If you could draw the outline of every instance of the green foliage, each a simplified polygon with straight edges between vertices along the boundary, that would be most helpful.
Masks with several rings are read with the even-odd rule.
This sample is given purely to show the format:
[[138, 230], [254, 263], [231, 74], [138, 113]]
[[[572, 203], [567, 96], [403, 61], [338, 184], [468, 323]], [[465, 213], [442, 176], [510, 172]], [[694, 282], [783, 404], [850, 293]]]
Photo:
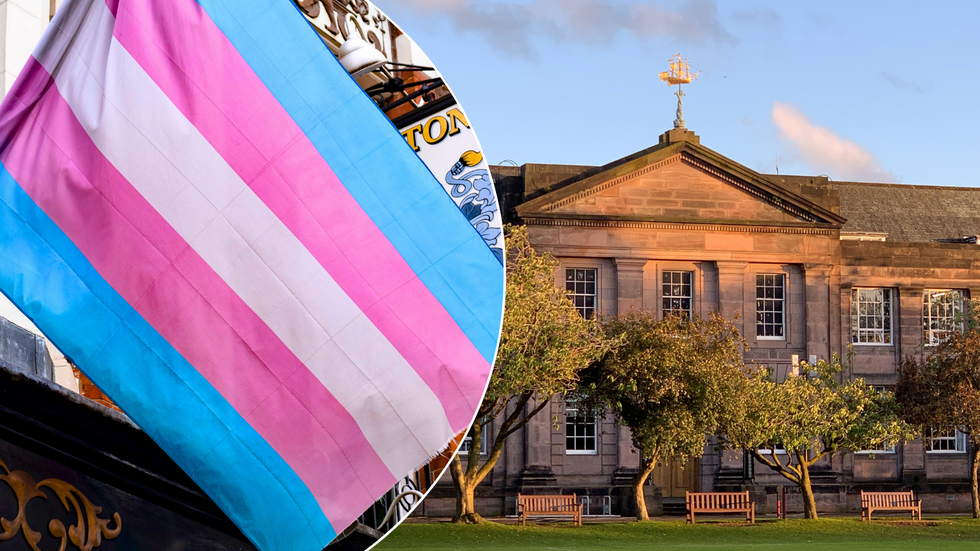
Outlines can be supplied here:
[[[831, 362], [820, 360], [816, 366], [801, 363], [799, 375], [791, 374], [780, 384], [769, 374], [752, 376], [743, 397], [744, 407], [741, 415], [721, 427], [720, 440], [729, 448], [747, 450], [757, 460], [797, 485], [803, 494], [805, 518], [817, 518], [816, 506], [808, 469], [825, 456], [871, 449], [877, 449], [915, 438], [915, 428], [898, 418], [899, 405], [892, 393], [880, 393], [860, 379], [844, 378], [840, 357], [835, 354]], [[767, 452], [784, 448], [785, 454]]]
[[920, 360], [908, 357], [901, 367], [896, 394], [903, 407], [902, 416], [920, 429], [955, 427], [967, 435], [973, 445], [970, 470], [974, 518], [980, 518], [980, 479], [977, 474], [980, 467], [980, 314], [980, 305], [973, 303], [968, 310], [962, 328], [934, 347]]
[[764, 450], [782, 447], [811, 464], [825, 455], [880, 448], [915, 437], [913, 428], [898, 418], [898, 404], [893, 394], [879, 392], [859, 379], [845, 379], [839, 356], [835, 355], [832, 362], [820, 361], [814, 367], [803, 363], [800, 367], [801, 375], [790, 374], [783, 383], [778, 383], [770, 376], [752, 378], [749, 390], [745, 397], [745, 415], [726, 428], [723, 436], [732, 447]]
[[[555, 273], [559, 263], [548, 254], [537, 254], [531, 246], [526, 227], [508, 226], [505, 230], [507, 254], [507, 276], [506, 301], [501, 337], [494, 368], [485, 397], [477, 413], [477, 420], [469, 433], [472, 439], [465, 470], [457, 455], [450, 467], [457, 492], [457, 520], [465, 522], [480, 522], [474, 508], [473, 490], [490, 472], [500, 456], [505, 439], [518, 430], [545, 407], [553, 396], [566, 393], [577, 385], [579, 371], [609, 351], [611, 343], [600, 330], [595, 320], [586, 320], [578, 312], [563, 290], [556, 286]], [[480, 464], [481, 439], [485, 437], [484, 427], [501, 418], [484, 463]], [[535, 398], [538, 404], [526, 408]]]
[[934, 347], [922, 359], [907, 358], [901, 369], [896, 395], [903, 406], [902, 415], [909, 422], [924, 428], [955, 427], [968, 434], [974, 444], [980, 446], [980, 365], [980, 331], [978, 305], [973, 305], [969, 310], [964, 329], [953, 333], [945, 340]]
[[496, 361], [486, 399], [492, 402], [503, 400], [527, 391], [533, 391], [543, 399], [572, 389], [576, 384], [578, 371], [604, 353], [608, 346], [595, 321], [583, 318], [566, 295], [554, 282], [558, 262], [548, 254], [538, 255], [530, 245], [526, 228], [510, 226], [507, 230], [507, 249], [508, 253], [506, 303], [502, 332]]
[[898, 403], [892, 394], [879, 392], [859, 379], [845, 379], [839, 356], [835, 355], [832, 362], [820, 361], [814, 366], [800, 364], [801, 375], [790, 374], [783, 383], [777, 383], [772, 376], [751, 378], [743, 415], [725, 429], [721, 436], [730, 447], [757, 450], [784, 448], [808, 467], [825, 455], [879, 448], [914, 438], [914, 428], [898, 417]]
[[733, 416], [738, 407], [737, 397], [746, 377], [740, 351], [743, 343], [735, 327], [718, 316], [688, 319], [671, 316], [659, 321], [652, 312], [632, 312], [602, 321], [603, 328], [610, 339], [621, 339], [623, 343], [589, 369], [584, 391], [593, 407], [609, 407], [621, 423], [631, 429], [634, 447], [641, 451], [644, 458], [681, 456], [694, 457], [702, 455], [707, 436], [724, 420]]

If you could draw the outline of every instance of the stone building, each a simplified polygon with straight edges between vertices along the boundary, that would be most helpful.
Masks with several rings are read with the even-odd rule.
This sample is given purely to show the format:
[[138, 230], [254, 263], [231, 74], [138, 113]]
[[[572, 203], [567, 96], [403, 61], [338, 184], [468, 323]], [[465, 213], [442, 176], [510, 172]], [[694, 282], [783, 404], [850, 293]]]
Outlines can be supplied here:
[[[496, 168], [497, 191], [514, 223], [526, 223], [533, 245], [560, 260], [555, 284], [567, 289], [583, 315], [618, 313], [638, 309], [706, 314], [714, 310], [737, 323], [749, 345], [746, 359], [771, 368], [783, 379], [795, 362], [825, 359], [853, 345], [853, 375], [885, 389], [894, 387], [901, 359], [920, 352], [952, 327], [970, 294], [980, 291], [980, 189], [968, 188], [837, 182], [824, 177], [767, 175], [758, 173], [702, 145], [695, 133], [677, 128], [664, 134], [655, 146], [600, 167], [533, 164]], [[513, 514], [517, 492], [586, 494], [590, 514], [632, 514], [627, 486], [639, 463], [627, 430], [608, 418], [596, 420], [578, 414], [573, 405], [558, 400], [508, 441], [502, 459], [478, 493], [478, 509], [488, 514]], [[812, 469], [819, 511], [857, 511], [859, 489], [915, 489], [931, 511], [970, 510], [967, 442], [954, 428], [936, 427], [933, 437], [888, 449], [825, 459]], [[787, 482], [762, 465], [744, 459], [740, 452], [720, 452], [709, 445], [700, 461], [663, 463], [651, 476], [652, 513], [682, 503], [685, 490], [751, 489], [763, 510], [774, 511], [777, 487]], [[442, 489], [425, 501], [427, 515], [451, 513], [453, 492], [447, 480]], [[790, 493], [789, 511], [802, 509], [801, 501]]]

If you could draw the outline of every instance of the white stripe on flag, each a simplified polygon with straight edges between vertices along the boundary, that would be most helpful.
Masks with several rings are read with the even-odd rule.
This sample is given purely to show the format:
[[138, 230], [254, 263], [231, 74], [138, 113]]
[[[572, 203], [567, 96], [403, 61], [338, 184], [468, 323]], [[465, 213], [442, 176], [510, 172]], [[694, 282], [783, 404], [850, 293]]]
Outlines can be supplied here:
[[417, 466], [420, 446], [427, 456], [439, 453], [453, 432], [439, 399], [378, 328], [367, 318], [310, 253], [229, 166], [112, 35], [114, 19], [102, 0], [70, 2], [75, 9], [96, 2], [89, 10], [79, 34], [65, 32], [60, 41], [45, 52], [38, 52], [41, 64], [53, 75], [62, 95], [103, 154], [144, 197], [295, 354], [353, 416], [366, 437], [395, 476], [405, 475]]

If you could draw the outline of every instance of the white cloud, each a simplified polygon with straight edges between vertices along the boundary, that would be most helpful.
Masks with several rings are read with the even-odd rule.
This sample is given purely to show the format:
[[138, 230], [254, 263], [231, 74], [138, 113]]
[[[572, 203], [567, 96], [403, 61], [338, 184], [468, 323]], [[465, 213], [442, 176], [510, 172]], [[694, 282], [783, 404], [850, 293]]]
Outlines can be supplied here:
[[474, 32], [482, 35], [491, 46], [506, 53], [528, 58], [535, 58], [534, 40], [541, 39], [562, 42], [583, 42], [591, 44], [610, 44], [620, 33], [628, 33], [642, 40], [656, 36], [665, 36], [681, 42], [698, 44], [711, 43], [730, 45], [738, 44], [738, 39], [726, 30], [720, 20], [715, 0], [683, 0], [674, 3], [677, 7], [669, 8], [650, 0], [531, 0], [524, 2], [488, 2], [484, 0], [388, 0], [423, 14], [442, 15], [448, 17], [457, 32]]
[[849, 180], [879, 182], [897, 182], [895, 174], [883, 168], [875, 156], [869, 150], [850, 140], [842, 138], [826, 127], [814, 124], [804, 113], [794, 106], [785, 103], [775, 102], [771, 114], [781, 136], [793, 145], [799, 151], [800, 157], [816, 171], [827, 174], [834, 179], [844, 181]]

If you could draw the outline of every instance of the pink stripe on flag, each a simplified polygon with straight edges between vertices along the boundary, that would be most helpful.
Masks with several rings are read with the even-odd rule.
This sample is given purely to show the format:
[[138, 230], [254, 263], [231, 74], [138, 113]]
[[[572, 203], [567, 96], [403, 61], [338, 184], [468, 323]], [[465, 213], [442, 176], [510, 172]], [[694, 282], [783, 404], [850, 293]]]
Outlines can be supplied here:
[[[465, 429], [480, 401], [491, 367], [441, 304], [421, 282], [399, 253], [346, 189], [316, 149], [223, 34], [195, 1], [154, 2], [150, 0], [125, 0], [118, 10], [114, 36], [265, 204], [283, 222], [403, 356], [438, 397], [454, 431]], [[373, 308], [381, 300], [388, 308]]]
[[[19, 98], [25, 102], [37, 101], [27, 123], [34, 126], [19, 129], [0, 160], [23, 189], [68, 236], [109, 283], [208, 380], [295, 471], [317, 497], [328, 518], [355, 518], [396, 481], [345, 408], [321, 385], [287, 347], [119, 173], [102, 155], [75, 117], [46, 70], [32, 57], [20, 78], [33, 81], [20, 89], [38, 91], [50, 86], [42, 98]], [[351, 496], [332, 503], [323, 491], [337, 491], [333, 496]], [[323, 461], [318, 466], [310, 462], [311, 454]], [[296, 421], [283, 425], [282, 418]], [[296, 391], [294, 398], [283, 396]]]

